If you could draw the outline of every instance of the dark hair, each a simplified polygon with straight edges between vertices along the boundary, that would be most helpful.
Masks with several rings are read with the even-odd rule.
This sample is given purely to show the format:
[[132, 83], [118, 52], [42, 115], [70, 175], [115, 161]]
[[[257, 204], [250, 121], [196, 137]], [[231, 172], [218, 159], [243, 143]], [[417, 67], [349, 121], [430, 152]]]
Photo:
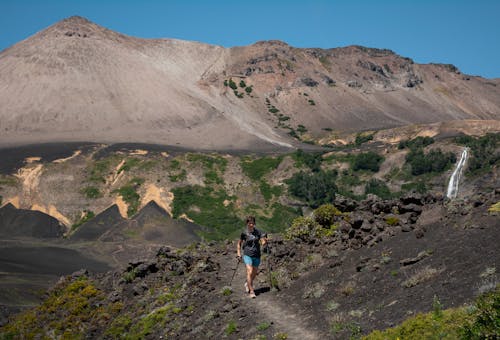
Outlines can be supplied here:
[[246, 220], [246, 224], [247, 224], [251, 222], [254, 224], [255, 224], [255, 217], [253, 216], [247, 216]]

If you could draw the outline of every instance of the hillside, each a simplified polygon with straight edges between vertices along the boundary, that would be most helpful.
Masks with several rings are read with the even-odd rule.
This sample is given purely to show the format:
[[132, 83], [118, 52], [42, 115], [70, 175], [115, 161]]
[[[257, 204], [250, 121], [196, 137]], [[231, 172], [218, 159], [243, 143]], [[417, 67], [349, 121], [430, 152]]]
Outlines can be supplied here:
[[[255, 215], [260, 226], [273, 235], [275, 256], [272, 264], [278, 284], [297, 300], [313, 282], [320, 282], [328, 292], [326, 296], [339, 293], [330, 280], [342, 280], [341, 285], [356, 281], [356, 294], [404, 282], [403, 277], [392, 279], [398, 261], [423, 255], [434, 276], [451, 275], [458, 290], [462, 271], [470, 274], [460, 296], [449, 296], [449, 290], [436, 286], [432, 289], [447, 307], [472, 300], [474, 293], [465, 286], [481, 284], [477, 272], [497, 267], [491, 249], [496, 247], [495, 224], [498, 218], [491, 207], [499, 201], [498, 192], [499, 133], [489, 133], [494, 125], [468, 122], [464, 124], [431, 124], [341, 136], [320, 152], [258, 153], [203, 153], [158, 145], [132, 144], [42, 144], [0, 149], [1, 166], [0, 183], [0, 267], [2, 275], [0, 302], [0, 323], [4, 324], [8, 315], [37, 305], [45, 298], [38, 293], [80, 268], [87, 268], [99, 289], [116, 288], [121, 276], [135, 284], [121, 286], [126, 292], [121, 303], [139, 304], [129, 293], [141, 296], [142, 282], [134, 280], [139, 270], [152, 271], [154, 292], [164, 289], [164, 275], [176, 282], [172, 275], [151, 264], [160, 247], [167, 245], [175, 255], [168, 271], [191, 273], [195, 286], [192, 297], [179, 297], [187, 306], [208, 303], [198, 289], [220, 290], [234, 263], [231, 253], [236, 246], [223, 240], [237, 238], [246, 215]], [[270, 316], [284, 313], [292, 318], [269, 330], [291, 332], [286, 323], [296, 323], [292, 316], [302, 310], [313, 319], [318, 319], [314, 299], [306, 298], [296, 305], [294, 301], [273, 293], [272, 305], [262, 306]], [[408, 290], [401, 286], [402, 304], [390, 309], [392, 314], [375, 314], [369, 325], [345, 315], [352, 310], [341, 310], [342, 321], [361, 323], [363, 331], [401, 321], [406, 317], [393, 309], [414, 304], [413, 295], [404, 295]], [[464, 147], [469, 148], [471, 154], [461, 180], [457, 201], [443, 198], [451, 172]], [[318, 231], [307, 219], [315, 208], [332, 202], [337, 208], [332, 226]], [[198, 256], [213, 267], [206, 278], [193, 266]], [[359, 307], [365, 313], [386, 300], [387, 291], [380, 291], [381, 301], [375, 300]], [[384, 270], [381, 286], [371, 286], [372, 271]], [[331, 297], [335, 302], [357, 311], [348, 298]], [[344, 274], [330, 278], [322, 276], [330, 266]], [[425, 298], [415, 311], [429, 310], [428, 294], [425, 290]], [[409, 278], [417, 266], [405, 267], [400, 271]], [[329, 333], [328, 327], [314, 327], [309, 332]], [[228, 309], [225, 300], [217, 300], [225, 306], [213, 305], [210, 310]], [[397, 259], [379, 267], [379, 257]], [[217, 333], [229, 319], [207, 330]], [[267, 273], [263, 271], [261, 286], [265, 294]], [[126, 318], [143, 318], [142, 311]], [[360, 265], [368, 271], [351, 272]], [[304, 329], [309, 329], [308, 321], [300, 321]], [[113, 284], [100, 283], [103, 276]], [[478, 136], [463, 135], [464, 130]], [[461, 266], [467, 256], [467, 268]], [[187, 337], [184, 330], [177, 337]], [[232, 302], [236, 307], [241, 299]]]
[[59, 22], [0, 53], [0, 77], [3, 85], [0, 90], [0, 146], [45, 142], [80, 141], [112, 143], [125, 142], [141, 142], [211, 150], [273, 150], [279, 147], [291, 147], [303, 141], [316, 142], [321, 138], [333, 138], [341, 132], [379, 129], [404, 125], [454, 121], [467, 119], [498, 121], [500, 116], [500, 81], [462, 74], [454, 65], [431, 64], [421, 65], [387, 50], [353, 46], [328, 49], [296, 48], [279, 41], [262, 41], [249, 46], [228, 48], [172, 39], [142, 39], [128, 36], [109, 30], [80, 17], [72, 17]]

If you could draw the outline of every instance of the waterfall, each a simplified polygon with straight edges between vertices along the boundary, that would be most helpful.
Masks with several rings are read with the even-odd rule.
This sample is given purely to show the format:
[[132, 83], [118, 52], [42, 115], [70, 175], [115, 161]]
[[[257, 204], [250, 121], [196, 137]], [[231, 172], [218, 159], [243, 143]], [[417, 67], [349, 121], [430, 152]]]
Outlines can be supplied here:
[[468, 156], [468, 148], [464, 148], [462, 152], [461, 157], [454, 170], [450, 178], [447, 190], [447, 197], [450, 198], [456, 198], [456, 197], [458, 193], [458, 187], [459, 183], [466, 160]]

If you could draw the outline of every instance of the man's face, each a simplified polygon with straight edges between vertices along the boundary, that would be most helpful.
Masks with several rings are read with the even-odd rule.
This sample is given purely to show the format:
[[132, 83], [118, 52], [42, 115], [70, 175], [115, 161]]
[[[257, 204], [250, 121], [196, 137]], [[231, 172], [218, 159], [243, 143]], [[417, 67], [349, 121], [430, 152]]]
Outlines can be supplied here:
[[252, 222], [248, 222], [247, 225], [250, 230], [252, 230], [253, 229], [255, 224]]

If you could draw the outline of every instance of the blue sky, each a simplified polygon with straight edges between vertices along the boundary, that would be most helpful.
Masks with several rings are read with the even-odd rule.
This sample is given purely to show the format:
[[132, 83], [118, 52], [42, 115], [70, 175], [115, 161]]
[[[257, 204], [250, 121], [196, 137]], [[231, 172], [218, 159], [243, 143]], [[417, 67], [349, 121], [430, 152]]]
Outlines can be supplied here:
[[62, 19], [74, 15], [83, 16], [101, 25], [128, 35], [146, 38], [174, 38], [199, 41], [228, 47], [246, 45], [262, 40], [279, 39], [297, 47], [314, 47], [329, 48], [355, 44], [369, 47], [388, 48], [419, 63], [437, 62], [454, 64], [465, 73], [492, 78], [500, 78], [500, 0], [329, 0], [311, 0], [307, 1], [287, 0], [246, 0], [179, 1], [83, 0], [0, 0], [0, 51]]

